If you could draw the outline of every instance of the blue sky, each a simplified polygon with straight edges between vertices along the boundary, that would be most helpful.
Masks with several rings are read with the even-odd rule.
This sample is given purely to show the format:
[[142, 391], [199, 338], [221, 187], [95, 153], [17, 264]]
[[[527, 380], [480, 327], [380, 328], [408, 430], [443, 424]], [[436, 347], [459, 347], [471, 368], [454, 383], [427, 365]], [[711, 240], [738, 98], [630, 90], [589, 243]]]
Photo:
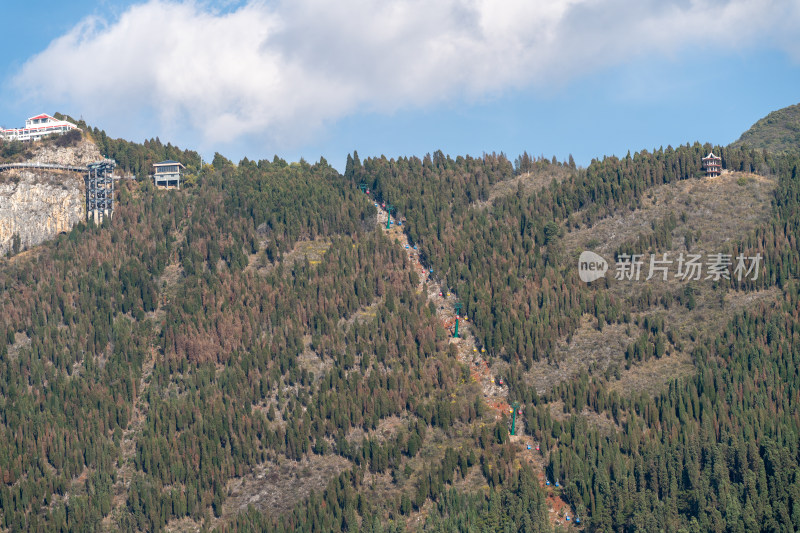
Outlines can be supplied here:
[[335, 3], [315, 0], [237, 1], [58, 2], [48, 0], [5, 3], [0, 8], [0, 32], [4, 45], [0, 60], [0, 125], [17, 128], [30, 115], [60, 111], [83, 119], [113, 136], [138, 141], [153, 137], [199, 151], [208, 159], [217, 151], [234, 160], [280, 157], [316, 161], [321, 155], [342, 171], [346, 155], [356, 149], [361, 157], [421, 155], [440, 149], [452, 155], [503, 151], [512, 158], [525, 150], [534, 155], [569, 157], [586, 166], [593, 157], [696, 141], [728, 144], [767, 112], [800, 102], [800, 4], [794, 0], [704, 0], [684, 1], [558, 0], [536, 1], [441, 0], [434, 4], [417, 0], [341, 0]]

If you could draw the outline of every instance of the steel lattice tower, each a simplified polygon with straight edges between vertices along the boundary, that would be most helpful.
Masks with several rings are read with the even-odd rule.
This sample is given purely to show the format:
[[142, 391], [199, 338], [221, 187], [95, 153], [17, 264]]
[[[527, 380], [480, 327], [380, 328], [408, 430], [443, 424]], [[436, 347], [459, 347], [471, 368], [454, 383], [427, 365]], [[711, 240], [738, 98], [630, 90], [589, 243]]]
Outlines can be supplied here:
[[114, 186], [112, 172], [116, 166], [116, 162], [112, 160], [105, 160], [100, 162], [92, 163], [87, 166], [86, 191], [86, 200], [87, 218], [94, 220], [95, 224], [101, 224], [106, 216], [112, 219], [114, 204]]

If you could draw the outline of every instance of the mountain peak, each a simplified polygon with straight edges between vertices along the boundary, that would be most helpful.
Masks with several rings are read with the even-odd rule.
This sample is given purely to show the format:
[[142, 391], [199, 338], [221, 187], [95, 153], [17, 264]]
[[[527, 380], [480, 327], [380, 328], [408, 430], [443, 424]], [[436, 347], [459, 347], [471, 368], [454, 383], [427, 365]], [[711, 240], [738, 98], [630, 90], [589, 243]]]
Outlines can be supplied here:
[[752, 148], [762, 148], [775, 153], [800, 152], [800, 104], [795, 104], [770, 113], [765, 117], [759, 120], [739, 137], [731, 146], [737, 146], [746, 145]]

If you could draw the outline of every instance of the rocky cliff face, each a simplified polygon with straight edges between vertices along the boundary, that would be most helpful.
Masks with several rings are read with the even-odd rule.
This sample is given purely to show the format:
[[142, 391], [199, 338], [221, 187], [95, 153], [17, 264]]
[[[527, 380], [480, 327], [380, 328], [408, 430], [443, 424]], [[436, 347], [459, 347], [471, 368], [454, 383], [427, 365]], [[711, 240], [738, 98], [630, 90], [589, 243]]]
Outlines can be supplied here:
[[[5, 255], [13, 248], [15, 236], [19, 237], [20, 250], [29, 248], [54, 237], [61, 232], [68, 232], [77, 223], [86, 219], [84, 175], [78, 173], [20, 170], [0, 172], [0, 255]], [[81, 166], [103, 159], [97, 148], [91, 141], [83, 140], [72, 147], [59, 147], [52, 143], [35, 144], [32, 149], [33, 155], [29, 161], [43, 163]]]
[[85, 207], [85, 189], [83, 176], [75, 173], [36, 173], [25, 170], [17, 170], [0, 174], [0, 254], [4, 255], [12, 249], [14, 236], [19, 236], [20, 250], [29, 248], [54, 237], [57, 233], [70, 231], [73, 226], [86, 218]]
[[83, 139], [74, 146], [66, 147], [60, 147], [52, 142], [47, 142], [34, 144], [33, 155], [30, 159], [30, 162], [78, 166], [85, 166], [90, 163], [102, 160], [103, 158], [95, 144], [87, 139]]

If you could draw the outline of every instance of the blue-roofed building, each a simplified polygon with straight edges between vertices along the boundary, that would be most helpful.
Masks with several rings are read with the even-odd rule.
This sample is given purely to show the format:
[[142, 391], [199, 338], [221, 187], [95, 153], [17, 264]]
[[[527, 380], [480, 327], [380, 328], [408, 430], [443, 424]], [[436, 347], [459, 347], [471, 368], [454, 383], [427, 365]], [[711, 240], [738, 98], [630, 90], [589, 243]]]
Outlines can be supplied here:
[[153, 176], [156, 187], [169, 189], [174, 188], [180, 189], [181, 173], [186, 167], [179, 162], [172, 160], [167, 160], [153, 165], [155, 170]]

